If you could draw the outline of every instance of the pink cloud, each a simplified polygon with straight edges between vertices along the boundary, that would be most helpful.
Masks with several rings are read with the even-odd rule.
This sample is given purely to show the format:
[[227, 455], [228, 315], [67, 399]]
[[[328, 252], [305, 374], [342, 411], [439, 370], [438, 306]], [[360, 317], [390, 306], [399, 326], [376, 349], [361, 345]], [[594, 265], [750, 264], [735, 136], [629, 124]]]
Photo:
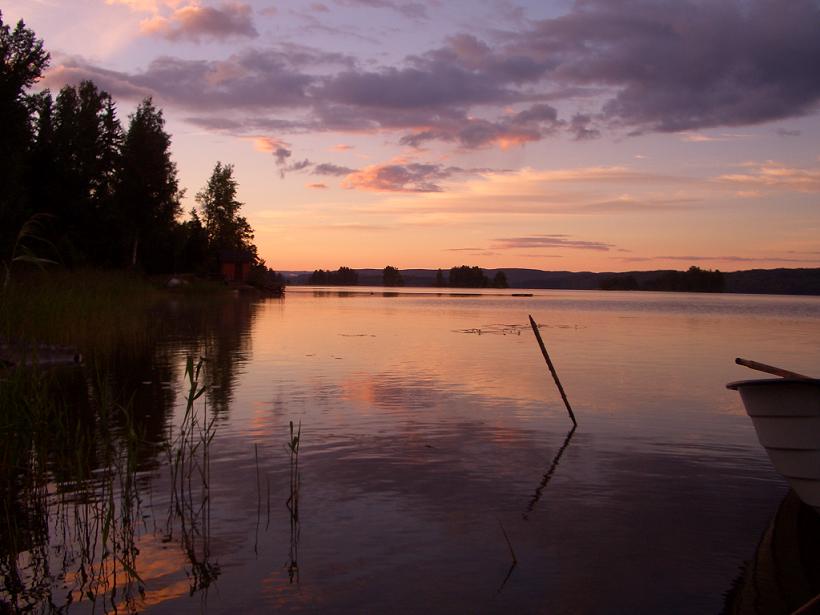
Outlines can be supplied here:
[[183, 40], [198, 41], [208, 38], [222, 40], [235, 37], [254, 38], [259, 35], [253, 24], [251, 6], [237, 2], [224, 4], [219, 7], [210, 7], [191, 4], [175, 9], [169, 17], [157, 15], [140, 23], [143, 34], [160, 36], [172, 41]]

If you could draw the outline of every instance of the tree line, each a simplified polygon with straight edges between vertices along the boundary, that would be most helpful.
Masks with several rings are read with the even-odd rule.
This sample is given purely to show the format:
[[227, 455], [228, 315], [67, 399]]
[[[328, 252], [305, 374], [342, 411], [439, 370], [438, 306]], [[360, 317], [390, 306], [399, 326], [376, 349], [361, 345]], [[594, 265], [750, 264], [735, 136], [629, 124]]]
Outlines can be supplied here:
[[50, 58], [40, 39], [21, 21], [13, 28], [3, 23], [0, 12], [0, 113], [4, 123], [0, 135], [0, 261], [11, 263], [27, 253], [75, 267], [135, 268], [149, 273], [217, 271], [220, 255], [228, 250], [242, 251], [266, 271], [253, 242], [253, 229], [239, 211], [243, 204], [236, 199], [237, 187], [232, 165], [217, 162], [207, 185], [195, 196], [198, 206], [183, 216], [177, 167], [171, 156], [171, 137], [165, 129], [164, 115], [149, 96], [140, 102], [124, 129], [113, 96], [90, 81], [65, 86], [55, 95], [47, 89], [33, 94], [29, 91], [47, 68]]
[[[434, 286], [439, 287], [470, 288], [508, 288], [506, 274], [499, 269], [491, 280], [480, 267], [463, 265], [451, 268], [445, 278], [445, 272], [441, 269], [437, 270]], [[337, 271], [318, 269], [313, 271], [305, 282], [309, 285], [329, 285], [350, 286], [359, 284], [359, 276], [357, 271], [343, 265]], [[405, 280], [400, 270], [394, 266], [388, 265], [382, 271], [381, 281], [383, 286], [390, 287], [400, 287], [405, 285]], [[376, 283], [375, 279], [367, 279], [365, 283]]]
[[705, 270], [692, 265], [686, 272], [678, 271], [672, 271], [662, 272], [657, 276], [640, 283], [633, 274], [615, 275], [602, 280], [600, 284], [601, 290], [636, 290], [659, 291], [688, 292], [724, 292], [726, 287], [725, 275], [719, 270]]
[[354, 286], [358, 284], [358, 273], [354, 270], [345, 266], [341, 266], [338, 270], [334, 271], [319, 269], [314, 271], [308, 280], [308, 284], [313, 285], [325, 285], [348, 286]]
[[482, 269], [476, 266], [471, 266], [463, 265], [458, 267], [454, 267], [449, 270], [447, 282], [445, 283], [442, 269], [437, 270], [435, 286], [462, 288], [508, 288], [508, 284], [505, 272], [498, 270], [491, 281]]

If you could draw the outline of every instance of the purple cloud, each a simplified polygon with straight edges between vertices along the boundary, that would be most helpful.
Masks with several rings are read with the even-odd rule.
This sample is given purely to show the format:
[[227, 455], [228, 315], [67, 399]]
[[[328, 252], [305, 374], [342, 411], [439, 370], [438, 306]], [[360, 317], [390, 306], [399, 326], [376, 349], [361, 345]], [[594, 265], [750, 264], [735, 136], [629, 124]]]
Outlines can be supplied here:
[[355, 172], [356, 170], [354, 169], [330, 163], [322, 163], [316, 165], [313, 170], [314, 174], [318, 175], [341, 176], [345, 176]]
[[503, 50], [504, 55], [521, 54], [544, 66], [551, 79], [565, 84], [607, 86], [614, 92], [601, 108], [608, 120], [640, 131], [650, 130], [667, 132], [724, 125], [745, 125], [804, 114], [814, 110], [820, 97], [820, 81], [814, 68], [820, 63], [820, 38], [815, 27], [820, 19], [820, 6], [812, 0], [796, 0], [787, 4], [770, 0], [712, 2], [689, 0], [675, 2], [636, 0], [580, 0], [567, 15], [537, 22], [530, 30], [516, 34]]
[[576, 141], [591, 140], [600, 137], [600, 131], [590, 127], [592, 119], [589, 115], [583, 114], [575, 114], [569, 124], [568, 131], [573, 134]]
[[[353, 58], [336, 52], [326, 52], [296, 44], [284, 44], [264, 50], [254, 48], [246, 49], [223, 60], [191, 60], [162, 55], [152, 61], [144, 71], [130, 74], [96, 67], [81, 58], [73, 57], [61, 57], [42, 83], [50, 87], [89, 78], [112, 94], [130, 98], [154, 94], [165, 103], [185, 108], [211, 112], [230, 110], [235, 112], [236, 122], [242, 124], [285, 123], [295, 126], [295, 122], [278, 118], [258, 117], [259, 110], [278, 111], [294, 108], [310, 108], [312, 101], [307, 90], [321, 79], [310, 71], [351, 67], [354, 62]], [[247, 111], [254, 111], [253, 115], [242, 116]]]
[[141, 29], [144, 34], [160, 36], [172, 41], [187, 40], [198, 42], [202, 39], [224, 40], [231, 38], [254, 38], [258, 36], [252, 20], [252, 8], [248, 5], [236, 2], [224, 4], [219, 7], [202, 6], [193, 4], [178, 8], [169, 17], [157, 16], [142, 23]]
[[396, 2], [389, 0], [336, 0], [336, 3], [343, 6], [352, 7], [377, 8], [390, 9], [399, 13], [409, 18], [418, 19], [425, 19], [428, 17], [426, 7], [424, 4], [417, 2]]
[[497, 144], [504, 148], [514, 145], [537, 141], [554, 133], [563, 123], [557, 119], [557, 110], [549, 105], [541, 103], [530, 107], [520, 112], [493, 121], [463, 116], [449, 118], [444, 121], [439, 121], [436, 126], [406, 135], [400, 139], [400, 143], [414, 147], [420, 147], [429, 140], [455, 141], [465, 148], [477, 148], [492, 144]]
[[482, 173], [485, 169], [463, 169], [459, 167], [448, 167], [438, 164], [410, 163], [406, 164], [393, 164], [371, 165], [348, 175], [342, 184], [343, 188], [380, 192], [442, 192], [440, 182], [455, 176]]
[[608, 251], [616, 246], [608, 243], [592, 241], [576, 240], [565, 234], [540, 234], [531, 236], [495, 239], [494, 249], [518, 249], [523, 248], [527, 249], [538, 248], [567, 248], [600, 251]]
[[[279, 134], [308, 131], [395, 132], [404, 145], [419, 147], [432, 139], [454, 143], [464, 148], [513, 145], [548, 138], [566, 130], [577, 141], [597, 137], [602, 127], [631, 133], [679, 131], [754, 124], [813, 113], [820, 102], [820, 39], [817, 35], [820, 7], [815, 0], [728, 0], [719, 3], [702, 0], [577, 0], [565, 15], [533, 22], [522, 22], [514, 32], [498, 34], [489, 42], [467, 33], [448, 38], [441, 47], [407, 57], [397, 65], [365, 70], [350, 56], [292, 45], [245, 50], [222, 60], [193, 60], [161, 56], [140, 73], [109, 71], [72, 58], [54, 66], [46, 82], [55, 85], [89, 77], [116, 96], [140, 97], [152, 93], [161, 103], [196, 110], [200, 126], [212, 121], [224, 122], [225, 110], [232, 111], [229, 119], [250, 133], [266, 125], [279, 127]], [[246, 5], [232, 4], [212, 11], [231, 11], [233, 22], [224, 18], [198, 21], [200, 35], [216, 35], [217, 22], [235, 34], [253, 27], [239, 20]], [[424, 14], [412, 4], [386, 0], [338, 0], [344, 4]], [[568, 118], [560, 118], [553, 103], [560, 98], [568, 109]]]
[[278, 147], [272, 152], [277, 164], [281, 166], [286, 164], [288, 158], [292, 155], [292, 151], [288, 149], [283, 146]]

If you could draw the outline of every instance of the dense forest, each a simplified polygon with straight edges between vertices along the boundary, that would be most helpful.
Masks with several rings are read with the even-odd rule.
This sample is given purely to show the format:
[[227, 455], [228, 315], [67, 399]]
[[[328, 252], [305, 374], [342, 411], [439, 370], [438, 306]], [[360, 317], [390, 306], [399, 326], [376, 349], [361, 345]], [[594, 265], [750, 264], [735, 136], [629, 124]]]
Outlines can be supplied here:
[[[686, 271], [656, 270], [621, 272], [588, 272], [548, 271], [522, 268], [480, 269], [481, 277], [471, 272], [472, 279], [478, 284], [503, 280], [508, 288], [519, 289], [613, 290], [752, 293], [820, 295], [820, 268], [754, 270], [726, 272], [693, 267]], [[394, 280], [399, 276], [404, 287], [450, 287], [450, 269], [397, 269], [388, 273], [388, 279]], [[354, 269], [358, 285], [372, 286], [385, 285], [385, 269]], [[303, 271], [281, 271], [290, 284], [309, 284], [312, 273]]]
[[315, 270], [311, 275], [307, 283], [311, 285], [325, 285], [348, 286], [353, 286], [358, 284], [358, 275], [356, 271], [346, 266], [342, 266], [337, 271], [326, 271], [322, 269]]
[[725, 275], [718, 270], [704, 270], [693, 265], [686, 272], [674, 271], [661, 272], [655, 277], [639, 282], [634, 274], [613, 275], [600, 281], [601, 290], [640, 290], [686, 292], [724, 292], [726, 288]]
[[437, 271], [436, 285], [459, 288], [484, 288], [488, 287], [501, 288], [507, 288], [508, 284], [506, 279], [506, 275], [502, 270], [497, 271], [492, 280], [488, 277], [482, 269], [476, 266], [471, 267], [463, 265], [458, 267], [454, 267], [450, 269], [447, 283], [443, 285], [443, 277]]
[[409, 286], [428, 286], [462, 288], [509, 288], [505, 271], [497, 270], [491, 278], [480, 267], [463, 265], [458, 267], [452, 267], [446, 275], [442, 269], [437, 270], [434, 280], [419, 279], [412, 275], [406, 282], [405, 277], [398, 268], [388, 265], [382, 270], [357, 270], [344, 266], [335, 271], [315, 270], [307, 276], [299, 274], [290, 277], [290, 281], [297, 284], [350, 286], [359, 285], [381, 285], [389, 287]]
[[3, 22], [0, 12], [0, 117], [4, 118], [0, 139], [0, 260], [8, 272], [19, 263], [58, 263], [67, 267], [131, 268], [150, 273], [195, 272], [204, 274], [218, 270], [221, 253], [240, 251], [253, 261], [256, 274], [271, 274], [257, 255], [252, 228], [239, 212], [242, 205], [236, 198], [237, 188], [232, 165], [217, 162], [207, 185], [195, 196], [198, 206], [183, 216], [177, 167], [171, 156], [171, 137], [166, 131], [163, 113], [150, 98], [144, 98], [123, 127], [114, 98], [90, 81], [65, 86], [55, 95], [48, 90], [30, 92], [51, 60], [40, 39], [21, 21], [13, 28]]

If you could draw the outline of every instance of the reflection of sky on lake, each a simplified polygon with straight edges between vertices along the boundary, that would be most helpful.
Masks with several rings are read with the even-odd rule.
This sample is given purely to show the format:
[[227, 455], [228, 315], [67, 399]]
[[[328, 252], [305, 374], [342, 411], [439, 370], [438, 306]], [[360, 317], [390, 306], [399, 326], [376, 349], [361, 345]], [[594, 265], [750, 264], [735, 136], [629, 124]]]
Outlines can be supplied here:
[[[392, 296], [290, 289], [285, 299], [249, 303], [240, 298], [221, 306], [210, 322], [173, 336], [166, 348], [173, 363], [192, 351], [209, 356], [208, 374], [217, 388], [207, 397], [221, 415], [211, 464], [212, 550], [222, 572], [206, 598], [181, 596], [151, 602], [159, 612], [199, 611], [204, 601], [212, 609], [242, 611], [417, 612], [716, 613], [787, 488], [772, 470], [736, 393], [725, 389], [725, 382], [755, 375], [733, 364], [736, 355], [815, 374], [820, 361], [820, 299], [802, 298], [540, 291], [533, 297], [485, 296], [461, 297], [413, 292]], [[298, 548], [299, 584], [291, 583], [287, 570], [291, 548], [287, 440], [289, 420], [302, 424], [300, 515]], [[530, 312], [536, 319], [580, 423], [543, 490], [538, 490], [567, 437], [570, 422], [526, 321]], [[498, 521], [508, 534], [519, 562], [499, 593], [512, 559]], [[164, 509], [162, 480], [153, 486], [152, 507]], [[148, 596], [162, 596], [162, 586], [148, 581]]]
[[[259, 608], [260, 603], [283, 610], [383, 611], [598, 612], [605, 603], [609, 612], [715, 612], [785, 490], [785, 483], [772, 471], [736, 394], [723, 388], [727, 381], [755, 375], [733, 364], [734, 356], [745, 356], [811, 373], [820, 362], [820, 324], [820, 300], [798, 298], [536, 291], [534, 297], [436, 295], [416, 292], [390, 296], [291, 289], [286, 299], [255, 304], [234, 352], [231, 397], [214, 450], [214, 534], [222, 545], [220, 590], [207, 596], [211, 607]], [[287, 574], [287, 424], [291, 420], [302, 423], [299, 584], [291, 584]], [[580, 423], [547, 486], [533, 504], [535, 494], [568, 432], [569, 420], [526, 323], [528, 312], [536, 318]], [[257, 443], [263, 484], [270, 491], [271, 513], [264, 501], [260, 531], [253, 445]], [[501, 592], [497, 593], [511, 562], [499, 520], [509, 535], [519, 563]]]

